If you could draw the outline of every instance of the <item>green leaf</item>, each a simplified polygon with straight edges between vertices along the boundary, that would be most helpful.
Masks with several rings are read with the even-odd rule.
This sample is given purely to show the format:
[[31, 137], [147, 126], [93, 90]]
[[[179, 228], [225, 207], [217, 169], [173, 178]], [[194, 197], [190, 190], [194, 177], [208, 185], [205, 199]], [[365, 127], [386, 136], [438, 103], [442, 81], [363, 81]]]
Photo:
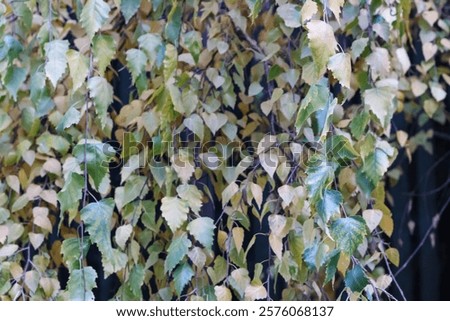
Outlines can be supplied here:
[[87, 257], [86, 256], [90, 247], [90, 240], [88, 236], [83, 237], [83, 243], [81, 244], [81, 238], [70, 238], [66, 239], [62, 242], [61, 249], [61, 254], [63, 255], [63, 259], [69, 270], [70, 271], [80, 269], [81, 247], [83, 248], [83, 257]]
[[287, 3], [289, 4], [284, 4], [278, 7], [277, 9], [277, 13], [283, 20], [286, 26], [292, 28], [297, 28], [301, 26], [300, 6], [291, 4]]
[[165, 55], [165, 49], [164, 44], [160, 35], [148, 33], [143, 35], [138, 38], [139, 47], [144, 51], [148, 58], [150, 63], [151, 68], [156, 64], [157, 67], [160, 67], [162, 65]]
[[320, 20], [314, 20], [307, 23], [308, 34], [308, 38], [310, 42], [310, 46], [313, 59], [315, 66], [316, 71], [320, 76], [326, 71], [326, 67], [328, 63], [330, 57], [334, 55], [337, 47], [337, 43], [334, 34], [333, 28], [328, 24]]
[[387, 142], [383, 142], [386, 144], [377, 143], [373, 151], [368, 156], [363, 159], [364, 163], [362, 168], [362, 172], [372, 185], [372, 190], [377, 185], [380, 180], [387, 171], [389, 167], [390, 163], [389, 158], [394, 156], [394, 150]]
[[70, 107], [61, 119], [57, 127], [56, 126], [56, 131], [59, 133], [63, 132], [64, 129], [68, 128], [73, 125], [77, 125], [79, 122], [81, 118], [81, 114], [78, 110], [73, 107]]
[[139, 9], [141, 0], [121, 0], [120, 9], [125, 19], [125, 21], [128, 25], [129, 20], [135, 15], [138, 10]]
[[135, 80], [145, 71], [145, 67], [147, 63], [147, 57], [143, 51], [139, 49], [136, 49], [132, 48], [127, 51], [126, 54], [127, 65], [129, 69], [131, 72], [133, 79], [133, 83], [137, 81]]
[[351, 133], [355, 139], [359, 140], [364, 132], [369, 122], [370, 118], [370, 116], [368, 112], [364, 110], [365, 111], [358, 112], [352, 120], [350, 124]]
[[12, 122], [12, 118], [4, 111], [1, 108], [0, 111], [0, 132], [7, 128]]
[[69, 300], [74, 301], [93, 301], [95, 298], [92, 289], [96, 287], [96, 283], [97, 273], [92, 267], [88, 266], [81, 269], [71, 271], [67, 285], [68, 292], [69, 296]]
[[56, 88], [57, 83], [65, 72], [67, 63], [66, 51], [67, 53], [69, 46], [69, 42], [66, 40], [54, 40], [43, 45], [46, 55], [45, 71], [46, 75], [50, 80], [54, 88]]
[[343, 166], [350, 165], [351, 161], [357, 158], [358, 154], [351, 143], [348, 138], [343, 135], [333, 135], [326, 140], [326, 146], [328, 157], [334, 161], [336, 161]]
[[184, 184], [177, 187], [177, 192], [179, 196], [182, 200], [185, 200], [188, 204], [192, 212], [193, 212], [197, 215], [199, 215], [200, 210], [202, 206], [202, 194], [198, 188], [194, 185]]
[[326, 276], [324, 282], [324, 284], [326, 284], [332, 280], [335, 276], [337, 270], [337, 266], [339, 261], [340, 256], [340, 252], [338, 251], [334, 251], [330, 253], [328, 263], [327, 261], [326, 268]]
[[250, 10], [250, 17], [252, 21], [253, 24], [255, 20], [260, 12], [262, 8], [262, 0], [246, 0], [246, 3]]
[[206, 248], [210, 249], [213, 243], [214, 237], [214, 232], [215, 226], [214, 222], [211, 218], [207, 217], [201, 217], [192, 221], [188, 224], [187, 229], [190, 233], [190, 234], [194, 236], [196, 240], [202, 244]]
[[389, 87], [382, 87], [378, 88], [367, 89], [363, 94], [365, 107], [373, 113], [379, 121], [383, 128], [385, 129], [389, 126], [394, 112], [396, 108], [394, 103], [394, 99], [396, 96], [396, 91]]
[[187, 215], [189, 211], [187, 202], [176, 197], [165, 196], [162, 200], [161, 211], [163, 216], [170, 228], [173, 232], [177, 230], [187, 219]]
[[181, 28], [182, 21], [181, 21], [183, 10], [181, 5], [174, 5], [171, 10], [168, 16], [164, 34], [167, 40], [168, 40], [177, 47], [178, 47], [179, 40], [179, 36]]
[[362, 268], [358, 265], [355, 266], [355, 267], [347, 272], [345, 278], [345, 284], [351, 291], [356, 292], [362, 292], [367, 285], [369, 284], [369, 281]]
[[356, 39], [352, 44], [351, 48], [351, 52], [352, 60], [355, 61], [358, 59], [363, 52], [367, 45], [369, 41], [369, 39], [367, 38], [358, 38], [360, 39]]
[[102, 261], [105, 277], [111, 274], [119, 271], [125, 267], [128, 260], [127, 255], [112, 247], [111, 240], [111, 232], [110, 228], [114, 206], [114, 200], [111, 198], [107, 198], [94, 203], [89, 204], [81, 210], [81, 218], [85, 223], [87, 232], [89, 233], [92, 242], [96, 244], [102, 255]]
[[[89, 176], [93, 179], [95, 187], [98, 191], [102, 190], [102, 184], [109, 183], [109, 162], [111, 157], [114, 156], [114, 152], [109, 144], [100, 142], [95, 140], [87, 140], [86, 145], [86, 155], [87, 167]], [[79, 163], [84, 163], [84, 149], [85, 141], [83, 140], [73, 148], [73, 154], [77, 159]]]
[[82, 192], [84, 185], [84, 178], [79, 174], [72, 172], [68, 176], [64, 184], [64, 186], [58, 194], [58, 200], [60, 204], [60, 212], [61, 220], [63, 219], [63, 215], [67, 210], [69, 213], [69, 217], [73, 219], [78, 212], [79, 202], [82, 196]]
[[144, 176], [140, 176], [134, 175], [129, 178], [126, 181], [124, 188], [124, 200], [123, 206], [124, 206], [129, 203], [130, 203], [140, 196], [143, 191], [147, 178]]
[[231, 272], [231, 274], [228, 279], [229, 283], [234, 290], [238, 293], [241, 298], [243, 298], [245, 294], [245, 290], [250, 283], [251, 279], [250, 279], [248, 270], [243, 268], [239, 268]]
[[331, 183], [334, 177], [334, 170], [332, 166], [323, 161], [319, 161], [319, 164], [315, 164], [307, 169], [306, 187], [308, 191], [308, 195], [312, 202], [315, 202], [322, 198], [323, 190], [327, 188]]
[[145, 276], [145, 271], [143, 266], [139, 264], [135, 264], [131, 270], [129, 278], [125, 284], [124, 284], [131, 293], [132, 295], [132, 299], [137, 300], [141, 300], [142, 298], [142, 292], [141, 288], [144, 282]]
[[330, 103], [330, 94], [328, 86], [326, 86], [319, 84], [321, 85], [314, 85], [309, 88], [308, 92], [301, 102], [300, 108], [297, 117], [295, 125], [298, 134], [306, 122], [310, 118], [313, 113], [321, 109], [327, 110]]
[[84, 6], [81, 12], [80, 18], [80, 22], [82, 26], [85, 30], [90, 39], [92, 39], [97, 31], [101, 28], [108, 18], [109, 12], [110, 12], [110, 8], [108, 4], [102, 0], [88, 0]]
[[333, 222], [331, 229], [331, 235], [336, 242], [337, 243], [337, 247], [347, 254], [352, 256], [358, 246], [363, 242], [364, 238], [367, 234], [365, 221], [362, 217], [358, 216], [350, 216], [352, 217], [341, 218]]
[[100, 119], [101, 126], [105, 128], [107, 117], [107, 110], [109, 106], [113, 101], [113, 89], [106, 79], [102, 77], [95, 76], [89, 79], [88, 84], [88, 88], [90, 92], [90, 97], [94, 99], [95, 107], [96, 112]]
[[89, 59], [85, 56], [79, 52], [75, 50], [70, 49], [66, 52], [66, 56], [69, 67], [69, 72], [73, 82], [72, 87], [72, 91], [74, 92], [81, 87], [84, 83], [89, 71]]
[[38, 137], [36, 141], [38, 145], [38, 152], [49, 155], [52, 155], [51, 148], [63, 155], [65, 155], [70, 148], [70, 144], [64, 137], [50, 134], [49, 132], [45, 132], [45, 133]]
[[352, 72], [350, 55], [347, 53], [337, 53], [330, 58], [328, 64], [328, 69], [332, 72], [334, 77], [339, 81], [341, 85], [350, 89], [351, 72]]
[[98, 66], [98, 71], [99, 75], [103, 76], [107, 67], [116, 54], [116, 44], [114, 38], [109, 35], [105, 35], [99, 34], [95, 35], [92, 41], [92, 47], [95, 59], [97, 60]]
[[192, 268], [188, 263], [185, 263], [176, 268], [176, 269], [173, 274], [174, 278], [174, 284], [176, 292], [179, 296], [181, 295], [183, 291], [186, 286], [190, 281], [194, 275], [195, 274]]
[[200, 138], [200, 140], [203, 140], [204, 136], [204, 124], [202, 118], [197, 114], [191, 114], [189, 117], [184, 119], [183, 123], [186, 127]]
[[207, 272], [209, 276], [211, 279], [213, 285], [217, 284], [227, 277], [228, 269], [228, 265], [226, 260], [221, 256], [217, 256], [214, 261], [214, 268], [210, 267], [207, 268]]
[[184, 233], [180, 235], [173, 238], [171, 242], [167, 251], [168, 253], [166, 259], [164, 263], [164, 269], [165, 273], [170, 273], [183, 259], [187, 254], [192, 244], [187, 235], [188, 234]]
[[12, 66], [8, 68], [5, 76], [4, 81], [5, 86], [8, 91], [9, 94], [13, 97], [14, 101], [17, 101], [17, 93], [20, 87], [24, 82], [25, 81], [27, 76], [27, 72], [25, 68], [13, 67]]
[[318, 202], [316, 206], [318, 214], [324, 223], [326, 224], [333, 215], [338, 215], [340, 212], [340, 205], [343, 201], [341, 193], [338, 191], [328, 189], [324, 191], [323, 196]]

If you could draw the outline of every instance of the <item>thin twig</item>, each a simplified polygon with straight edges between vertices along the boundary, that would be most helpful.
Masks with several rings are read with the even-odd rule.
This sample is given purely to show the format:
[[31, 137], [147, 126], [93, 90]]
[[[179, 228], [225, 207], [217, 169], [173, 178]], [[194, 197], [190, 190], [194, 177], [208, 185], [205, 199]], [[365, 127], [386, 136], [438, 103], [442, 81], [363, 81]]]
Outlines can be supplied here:
[[432, 222], [432, 223], [426, 232], [424, 236], [419, 244], [413, 252], [401, 267], [396, 271], [395, 276], [396, 276], [402, 272], [409, 264], [412, 260], [418, 253], [420, 249], [421, 249], [432, 232], [437, 228], [438, 224], [439, 221], [442, 214], [448, 205], [450, 201], [449, 197], [446, 202], [439, 212], [433, 217]]

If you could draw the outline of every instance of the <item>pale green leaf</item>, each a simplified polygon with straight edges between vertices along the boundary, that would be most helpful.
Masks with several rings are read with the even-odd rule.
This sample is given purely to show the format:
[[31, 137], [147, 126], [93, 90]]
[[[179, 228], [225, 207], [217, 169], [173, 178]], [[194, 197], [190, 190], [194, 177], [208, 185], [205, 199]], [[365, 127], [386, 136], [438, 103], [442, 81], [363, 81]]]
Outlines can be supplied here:
[[189, 117], [184, 119], [183, 123], [186, 127], [200, 138], [200, 140], [203, 140], [204, 136], [204, 124], [202, 118], [197, 114], [191, 114]]
[[396, 91], [388, 87], [382, 87], [378, 88], [367, 89], [363, 94], [365, 107], [373, 113], [379, 121], [382, 126], [386, 129], [389, 125], [392, 117], [395, 110], [394, 98], [396, 97]]
[[82, 26], [85, 30], [90, 39], [92, 39], [97, 31], [103, 26], [108, 18], [110, 8], [108, 4], [102, 0], [87, 0], [86, 4], [83, 6], [80, 17], [80, 22]]
[[165, 196], [162, 200], [161, 209], [162, 215], [173, 232], [177, 230], [187, 219], [187, 215], [189, 211], [188, 207], [188, 203], [184, 200], [180, 199], [177, 197], [173, 197]]
[[13, 66], [15, 67], [9, 67], [7, 70], [4, 80], [4, 84], [9, 93], [12, 97], [14, 101], [17, 101], [17, 93], [19, 89], [22, 85], [26, 79], [27, 75], [27, 72], [25, 68], [21, 68], [17, 67]]
[[[111, 157], [115, 155], [115, 152], [109, 144], [94, 140], [87, 140], [86, 145], [86, 155], [87, 167], [89, 176], [93, 179], [95, 188], [100, 191], [102, 185], [105, 181], [105, 180], [109, 182], [109, 162]], [[77, 159], [80, 164], [84, 164], [85, 150], [85, 141], [83, 140], [73, 147], [73, 154]]]
[[187, 202], [192, 212], [193, 212], [198, 215], [202, 206], [202, 194], [199, 189], [195, 185], [183, 184], [184, 185], [180, 185], [176, 188], [179, 197]]
[[170, 243], [169, 247], [167, 251], [167, 255], [166, 259], [164, 263], [164, 269], [165, 273], [170, 273], [183, 259], [187, 254], [192, 244], [188, 237], [186, 233], [180, 235], [173, 238]]
[[[82, 242], [81, 238], [70, 238], [66, 239], [62, 242], [61, 249], [61, 254], [63, 255], [63, 259], [69, 270], [70, 271], [81, 268], [80, 264], [80, 260], [82, 257], [86, 257], [88, 251], [90, 247], [90, 240], [88, 236], [84, 236]], [[83, 248], [83, 255], [81, 255], [81, 248]]]
[[112, 198], [108, 198], [89, 204], [80, 211], [82, 219], [86, 225], [86, 229], [90, 236], [92, 242], [96, 244], [102, 255], [102, 261], [105, 277], [111, 274], [119, 271], [124, 268], [128, 260], [127, 255], [112, 247], [110, 235], [111, 235], [111, 223], [114, 207], [114, 201]]
[[365, 222], [363, 218], [359, 216], [353, 216], [351, 217], [341, 218], [333, 222], [331, 228], [331, 235], [336, 242], [338, 248], [344, 252], [349, 255], [353, 255], [358, 246], [362, 243], [367, 233], [366, 230], [366, 226]]
[[0, 111], [0, 132], [7, 128], [12, 122], [12, 118], [4, 111], [1, 108]]
[[342, 196], [339, 191], [326, 189], [323, 193], [323, 196], [319, 200], [316, 206], [317, 212], [320, 217], [325, 224], [328, 222], [333, 215], [338, 215], [340, 212], [340, 206], [342, 202]]
[[56, 131], [59, 133], [63, 132], [64, 129], [68, 128], [73, 125], [77, 125], [79, 122], [81, 118], [81, 114], [78, 110], [73, 107], [70, 107], [61, 119], [57, 127], [56, 126]]
[[69, 67], [69, 73], [72, 79], [72, 90], [75, 91], [81, 87], [84, 83], [89, 71], [89, 58], [77, 51], [72, 49], [68, 49], [66, 53], [67, 60]]
[[176, 46], [178, 46], [179, 40], [179, 33], [180, 35], [182, 21], [181, 20], [183, 12], [183, 7], [182, 5], [178, 5], [175, 1], [171, 10], [169, 13], [165, 27], [164, 34], [166, 39], [168, 40]]
[[234, 290], [235, 290], [240, 297], [241, 298], [243, 298], [245, 294], [245, 290], [250, 284], [250, 280], [251, 282], [249, 275], [248, 270], [243, 268], [239, 268], [231, 272], [231, 274], [228, 278], [229, 283]]
[[301, 102], [296, 121], [295, 126], [298, 134], [308, 119], [310, 119], [311, 115], [318, 110], [329, 110], [327, 108], [330, 104], [330, 92], [328, 86], [324, 86], [320, 84], [321, 85], [313, 85], [309, 88], [308, 92]]
[[97, 273], [92, 267], [88, 266], [81, 269], [73, 270], [71, 271], [67, 285], [67, 289], [70, 301], [93, 301], [95, 298], [92, 289], [96, 287], [96, 283]]
[[116, 44], [114, 38], [109, 35], [105, 35], [99, 34], [95, 35], [92, 41], [92, 47], [95, 59], [98, 64], [98, 68], [97, 68], [99, 75], [103, 76], [107, 67], [111, 61], [114, 57], [116, 52]]
[[369, 39], [367, 38], [359, 38], [352, 42], [351, 51], [352, 60], [355, 61], [359, 58], [367, 46]]
[[138, 10], [139, 9], [141, 0], [121, 0], [121, 2], [120, 9], [125, 19], [125, 22], [128, 23], [131, 18], [135, 15]]
[[308, 191], [308, 196], [314, 203], [322, 198], [323, 192], [331, 183], [333, 179], [334, 175], [334, 171], [333, 167], [325, 162], [319, 161], [319, 164], [315, 164], [307, 169], [307, 175], [305, 183]]
[[103, 77], [96, 76], [89, 79], [88, 84], [88, 88], [90, 92], [90, 97], [94, 100], [96, 113], [99, 116], [102, 127], [105, 127], [107, 118], [107, 110], [109, 106], [113, 101], [113, 89], [110, 83]]
[[349, 54], [345, 53], [337, 53], [331, 57], [328, 63], [328, 69], [332, 71], [334, 77], [339, 81], [341, 85], [345, 87], [350, 88], [351, 73], [351, 59]]
[[187, 229], [191, 235], [193, 235], [195, 239], [205, 247], [209, 249], [212, 245], [214, 240], [214, 232], [215, 226], [214, 222], [211, 218], [207, 217], [201, 217], [195, 219], [188, 224]]
[[46, 56], [45, 71], [46, 75], [50, 80], [53, 86], [56, 87], [57, 83], [65, 72], [67, 63], [66, 51], [67, 52], [69, 48], [69, 42], [66, 40], [54, 40], [49, 42], [44, 45], [44, 48]]
[[145, 52], [148, 58], [150, 63], [150, 67], [152, 67], [156, 64], [157, 68], [161, 66], [165, 55], [165, 49], [164, 44], [160, 35], [148, 33], [143, 35], [138, 38], [139, 47]]
[[310, 46], [312, 54], [313, 59], [317, 73], [321, 75], [325, 72], [328, 61], [331, 56], [336, 52], [337, 44], [334, 34], [333, 28], [328, 24], [320, 20], [315, 20], [307, 23], [308, 34], [308, 38], [310, 42]]
[[84, 181], [83, 177], [79, 174], [72, 172], [68, 176], [61, 191], [58, 194], [58, 200], [60, 204], [60, 215], [62, 219], [64, 214], [67, 210], [69, 213], [69, 217], [73, 218], [77, 214], [79, 205], [79, 201], [82, 196], [82, 192], [84, 185]]
[[131, 48], [133, 49], [129, 49], [126, 53], [126, 57], [127, 65], [129, 69], [131, 72], [133, 79], [133, 83], [137, 81], [135, 80], [145, 71], [145, 67], [147, 62], [147, 57], [143, 51], [139, 49], [137, 49]]
[[301, 26], [300, 6], [288, 3], [282, 5], [277, 8], [277, 13], [283, 20], [286, 26], [292, 28], [297, 28]]
[[176, 292], [179, 296], [181, 295], [183, 291], [186, 286], [190, 281], [195, 274], [192, 268], [188, 263], [184, 263], [176, 268], [173, 274], [174, 280], [174, 284]]

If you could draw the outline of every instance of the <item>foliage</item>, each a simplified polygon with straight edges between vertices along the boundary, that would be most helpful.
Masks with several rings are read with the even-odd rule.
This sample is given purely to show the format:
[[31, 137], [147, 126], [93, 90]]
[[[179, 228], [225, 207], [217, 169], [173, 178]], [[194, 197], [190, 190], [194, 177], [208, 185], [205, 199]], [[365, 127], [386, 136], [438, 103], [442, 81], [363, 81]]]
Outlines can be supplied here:
[[[397, 148], [405, 148], [410, 159], [419, 145], [430, 151], [431, 132], [420, 131], [413, 137], [391, 125], [396, 111], [421, 126], [430, 121], [447, 122], [443, 101], [449, 84], [450, 19], [441, 14], [444, 1], [366, 0], [237, 1], [159, 0], [4, 1], [0, 4], [0, 299], [5, 300], [92, 300], [100, 278], [114, 275], [121, 284], [114, 298], [126, 300], [184, 298], [195, 300], [266, 299], [275, 294], [285, 300], [334, 298], [373, 299], [384, 295], [393, 278], [383, 267], [386, 258], [399, 265], [398, 251], [383, 245], [394, 229], [391, 211], [386, 205], [385, 180], [398, 178], [398, 170], [388, 171], [397, 154]], [[132, 86], [127, 101], [121, 102], [113, 86], [121, 69], [127, 69]], [[251, 252], [269, 243], [265, 261], [250, 263]], [[90, 251], [100, 250], [102, 268], [95, 270], [86, 258]], [[62, 288], [59, 271], [67, 267], [70, 277]]]

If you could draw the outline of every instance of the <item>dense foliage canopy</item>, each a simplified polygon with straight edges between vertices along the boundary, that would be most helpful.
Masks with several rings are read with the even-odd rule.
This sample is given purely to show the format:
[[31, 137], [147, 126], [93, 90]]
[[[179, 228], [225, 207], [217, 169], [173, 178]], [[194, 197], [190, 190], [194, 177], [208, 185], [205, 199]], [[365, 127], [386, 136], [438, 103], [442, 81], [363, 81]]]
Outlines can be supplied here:
[[[397, 180], [400, 170], [387, 171], [403, 147], [410, 158], [419, 146], [429, 149], [430, 132], [422, 131], [411, 137], [391, 124], [396, 111], [420, 126], [431, 120], [446, 123], [444, 101], [449, 80], [450, 18], [441, 14], [445, 1], [403, 0], [245, 0], [151, 0], [1, 0], [0, 13], [0, 299], [4, 300], [91, 300], [99, 280], [112, 275], [120, 285], [113, 298], [121, 300], [169, 300], [177, 298], [193, 300], [255, 300], [276, 297], [288, 300], [315, 299], [390, 299], [389, 286], [395, 282], [389, 265], [399, 265], [399, 252], [388, 244], [394, 227], [385, 192], [385, 179]], [[86, 256], [94, 250], [101, 254], [101, 266], [92, 266]], [[117, 95], [119, 83], [131, 84], [125, 100]], [[68, 269], [68, 281], [61, 277], [62, 270]], [[254, 256], [262, 247], [266, 257]]]

